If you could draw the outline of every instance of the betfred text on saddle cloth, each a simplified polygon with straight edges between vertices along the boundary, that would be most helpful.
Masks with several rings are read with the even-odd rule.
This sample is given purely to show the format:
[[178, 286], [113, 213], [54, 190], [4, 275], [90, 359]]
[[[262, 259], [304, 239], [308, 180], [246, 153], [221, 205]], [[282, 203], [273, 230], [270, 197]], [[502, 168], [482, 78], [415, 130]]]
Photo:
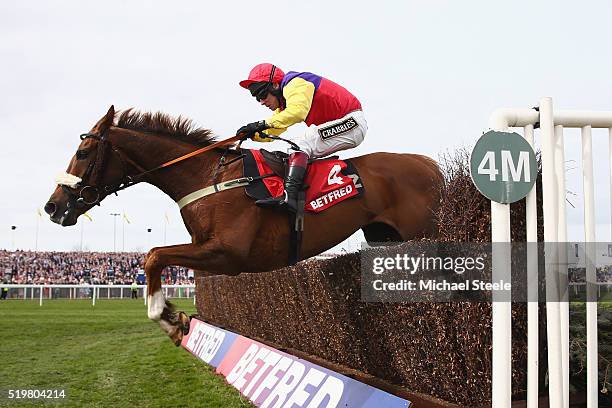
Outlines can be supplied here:
[[[347, 199], [358, 196], [364, 193], [364, 188], [355, 167], [348, 161], [331, 158], [330, 159], [316, 160], [310, 164], [305, 179], [304, 185], [307, 186], [305, 211], [319, 213]], [[278, 176], [270, 176], [256, 182], [247, 187], [247, 194], [251, 197], [257, 199], [282, 196], [283, 192], [283, 179]], [[245, 176], [260, 176], [274, 173], [268, 165], [259, 150], [242, 150], [246, 155], [244, 162]]]

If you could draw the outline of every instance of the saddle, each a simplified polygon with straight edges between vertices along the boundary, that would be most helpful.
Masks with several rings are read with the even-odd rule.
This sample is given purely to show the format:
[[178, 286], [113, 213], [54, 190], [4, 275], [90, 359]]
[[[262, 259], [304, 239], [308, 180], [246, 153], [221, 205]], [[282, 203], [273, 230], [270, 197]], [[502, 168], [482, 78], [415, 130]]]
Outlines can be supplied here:
[[[305, 212], [318, 213], [347, 199], [358, 196], [364, 193], [364, 189], [356, 169], [349, 160], [339, 160], [337, 156], [314, 160], [309, 160], [309, 166], [304, 181], [303, 188], [298, 195], [298, 208], [297, 213], [288, 212], [290, 245], [289, 263], [293, 264], [300, 260], [299, 256]], [[284, 180], [287, 169], [288, 154], [279, 151], [240, 149], [243, 157], [244, 175], [252, 180], [245, 188], [246, 195], [256, 200], [282, 196], [284, 192]]]
[[[269, 151], [264, 149], [260, 149], [261, 154], [266, 163], [275, 175], [283, 178], [284, 180], [286, 174], [287, 168], [287, 159], [289, 155], [287, 153], [280, 151]], [[321, 159], [309, 159], [308, 161], [309, 165], [316, 161], [323, 160], [337, 160], [340, 156], [332, 156]]]
[[[350, 197], [363, 194], [364, 189], [359, 176], [357, 170], [350, 160], [339, 160], [337, 156], [309, 161], [309, 167], [306, 174], [303, 188], [306, 193], [306, 211], [316, 213], [320, 212]], [[244, 188], [248, 196], [256, 200], [282, 196], [284, 189], [284, 179], [286, 174], [288, 154], [278, 151], [240, 149], [243, 157], [243, 169], [245, 177], [251, 177], [256, 179]], [[350, 184], [350, 191], [347, 196], [346, 191], [333, 192], [341, 189]]]
[[260, 149], [261, 154], [266, 163], [275, 175], [280, 177], [284, 179], [286, 172], [288, 154], [280, 151], [269, 151], [264, 149]]

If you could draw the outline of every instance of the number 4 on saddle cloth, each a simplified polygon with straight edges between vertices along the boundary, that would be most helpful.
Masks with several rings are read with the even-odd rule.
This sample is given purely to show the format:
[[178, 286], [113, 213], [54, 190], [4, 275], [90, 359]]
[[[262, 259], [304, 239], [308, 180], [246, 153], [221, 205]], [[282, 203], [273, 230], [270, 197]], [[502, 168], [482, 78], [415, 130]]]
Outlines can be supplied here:
[[[340, 160], [336, 157], [314, 160], [309, 164], [303, 185], [306, 189], [305, 196], [305, 211], [318, 213], [347, 199], [358, 196], [364, 193], [364, 189], [356, 169], [349, 160]], [[284, 184], [283, 177], [285, 173], [285, 167], [287, 154], [282, 152], [269, 152], [265, 150], [241, 149], [244, 156], [244, 177], [254, 177], [275, 174], [258, 180], [245, 187], [248, 196], [257, 200], [262, 199], [282, 196], [284, 191]]]

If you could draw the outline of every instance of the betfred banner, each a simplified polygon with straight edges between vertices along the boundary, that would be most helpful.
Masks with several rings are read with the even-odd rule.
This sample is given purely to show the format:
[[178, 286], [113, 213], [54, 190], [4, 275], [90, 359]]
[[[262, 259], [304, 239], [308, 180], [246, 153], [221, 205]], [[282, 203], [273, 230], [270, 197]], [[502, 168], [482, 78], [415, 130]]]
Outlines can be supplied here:
[[372, 407], [383, 408], [409, 407], [410, 402], [327, 369], [250, 339], [192, 318], [189, 336], [183, 337], [182, 346], [203, 361], [216, 368], [216, 372], [225, 376], [228, 383], [232, 385], [257, 406], [262, 407], [325, 408], [344, 407], [368, 408]]

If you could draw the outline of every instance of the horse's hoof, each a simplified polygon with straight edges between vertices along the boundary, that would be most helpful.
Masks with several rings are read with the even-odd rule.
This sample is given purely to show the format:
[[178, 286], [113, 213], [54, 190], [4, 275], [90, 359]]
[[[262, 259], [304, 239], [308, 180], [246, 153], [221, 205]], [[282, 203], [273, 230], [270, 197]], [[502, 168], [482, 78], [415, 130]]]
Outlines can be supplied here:
[[171, 339], [177, 347], [180, 346], [183, 338], [183, 333], [180, 327], [178, 327], [170, 336]]
[[178, 315], [180, 327], [182, 331], [183, 335], [187, 335], [189, 333], [190, 327], [190, 318], [183, 312], [179, 312], [179, 317]]

